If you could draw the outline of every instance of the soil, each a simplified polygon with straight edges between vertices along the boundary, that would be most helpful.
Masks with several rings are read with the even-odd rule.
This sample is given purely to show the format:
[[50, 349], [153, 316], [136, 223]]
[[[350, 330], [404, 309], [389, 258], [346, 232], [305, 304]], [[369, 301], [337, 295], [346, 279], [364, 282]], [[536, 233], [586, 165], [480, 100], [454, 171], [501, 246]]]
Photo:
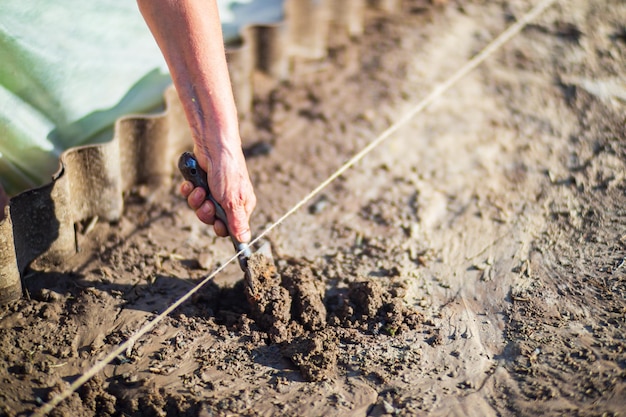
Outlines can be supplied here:
[[[573, 0], [559, 2], [444, 95], [270, 234], [274, 262], [256, 256], [254, 291], [249, 290], [237, 265], [233, 264], [52, 412], [58, 416], [399, 415], [530, 416], [534, 415], [615, 416], [626, 411], [626, 4], [622, 0]], [[259, 203], [253, 217], [253, 231], [263, 230], [450, 75], [532, 6], [527, 0], [439, 2], [404, 1], [401, 13], [391, 15], [367, 9], [365, 34], [357, 39], [333, 39], [328, 60], [296, 63], [289, 81], [259, 90], [251, 116], [241, 120], [249, 166]], [[173, 187], [153, 195], [140, 188], [127, 196], [124, 216], [119, 222], [76, 225], [80, 253], [58, 270], [31, 270], [25, 280], [28, 296], [0, 312], [0, 415], [26, 415], [63, 388], [234, 254], [229, 240], [216, 238], [209, 228], [199, 223]]]

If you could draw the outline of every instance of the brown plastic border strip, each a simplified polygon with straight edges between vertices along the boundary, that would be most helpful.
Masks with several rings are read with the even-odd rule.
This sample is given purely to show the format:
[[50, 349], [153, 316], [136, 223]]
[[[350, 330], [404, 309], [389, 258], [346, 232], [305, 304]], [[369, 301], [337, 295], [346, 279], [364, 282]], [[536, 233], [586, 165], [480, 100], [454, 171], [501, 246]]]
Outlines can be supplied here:
[[[0, 306], [16, 300], [22, 296], [22, 277], [29, 266], [39, 269], [54, 268], [76, 253], [75, 224], [95, 216], [106, 221], [117, 221], [123, 213], [123, 194], [139, 184], [158, 186], [171, 181], [176, 154], [193, 146], [184, 114], [175, 90], [171, 86], [165, 93], [165, 111], [156, 115], [129, 116], [116, 120], [113, 139], [108, 143], [71, 148], [61, 155], [59, 170], [48, 185], [26, 191], [12, 198], [5, 210], [5, 219], [0, 222]], [[363, 33], [365, 7], [370, 6], [393, 12], [400, 8], [400, 0], [286, 0], [284, 7], [285, 20], [276, 24], [246, 26], [241, 33], [242, 43], [226, 49], [233, 90], [239, 114], [249, 113], [254, 92], [252, 73], [259, 71], [278, 81], [288, 79], [294, 59], [321, 59], [326, 56], [329, 37], [339, 35], [358, 37]]]

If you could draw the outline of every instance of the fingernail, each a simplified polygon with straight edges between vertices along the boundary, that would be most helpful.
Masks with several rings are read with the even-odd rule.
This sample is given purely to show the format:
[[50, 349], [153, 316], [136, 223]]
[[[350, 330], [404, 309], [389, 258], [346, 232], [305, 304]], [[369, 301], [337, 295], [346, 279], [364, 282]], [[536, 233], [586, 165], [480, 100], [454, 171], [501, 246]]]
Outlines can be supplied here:
[[251, 233], [250, 231], [246, 231], [242, 233], [239, 236], [238, 240], [241, 242], [247, 242], [251, 240]]
[[195, 187], [190, 195], [191, 198], [195, 200], [200, 198], [200, 194], [202, 191], [202, 189], [198, 187]]
[[213, 210], [211, 206], [208, 202], [205, 202], [201, 207], [202, 212], [208, 216], [213, 214]]
[[182, 183], [181, 188], [181, 192], [184, 194], [189, 194], [191, 191], [193, 187], [191, 183], [187, 181], [186, 181]]

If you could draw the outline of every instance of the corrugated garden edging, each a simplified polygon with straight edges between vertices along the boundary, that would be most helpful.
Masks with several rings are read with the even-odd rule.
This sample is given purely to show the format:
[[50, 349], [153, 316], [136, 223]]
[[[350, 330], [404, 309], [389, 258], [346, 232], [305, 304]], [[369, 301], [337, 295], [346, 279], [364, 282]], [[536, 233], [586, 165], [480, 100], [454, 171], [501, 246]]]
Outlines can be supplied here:
[[[106, 221], [116, 221], [122, 216], [125, 193], [138, 185], [161, 186], [171, 181], [177, 155], [183, 150], [192, 148], [192, 141], [183, 111], [174, 88], [170, 87], [165, 94], [165, 109], [161, 114], [151, 115], [127, 116], [116, 121], [113, 139], [106, 143], [72, 148], [64, 152], [59, 159], [59, 169], [50, 182], [44, 186], [28, 190], [12, 198], [5, 210], [5, 218], [0, 223], [0, 306], [22, 297], [22, 277], [29, 267], [39, 269], [54, 268], [76, 253], [75, 224], [95, 216]], [[326, 56], [330, 37], [357, 37], [363, 33], [365, 7], [376, 7], [391, 13], [399, 9], [401, 0], [286, 0], [284, 6], [285, 20], [274, 24], [246, 26], [241, 32], [241, 43], [227, 46], [227, 57], [233, 90], [239, 113], [243, 115], [250, 111], [254, 93], [253, 74], [259, 70], [277, 81], [288, 80], [293, 61], [299, 59], [321, 60]]]

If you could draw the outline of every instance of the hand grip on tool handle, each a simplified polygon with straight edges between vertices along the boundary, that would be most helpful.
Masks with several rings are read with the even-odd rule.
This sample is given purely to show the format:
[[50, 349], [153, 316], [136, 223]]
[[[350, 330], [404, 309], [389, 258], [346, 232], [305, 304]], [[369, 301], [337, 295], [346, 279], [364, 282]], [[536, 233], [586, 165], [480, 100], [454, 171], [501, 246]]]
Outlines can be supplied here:
[[206, 194], [206, 199], [211, 201], [215, 208], [215, 217], [224, 223], [228, 231], [230, 237], [235, 249], [239, 254], [239, 262], [241, 269], [245, 271], [247, 267], [247, 261], [251, 255], [251, 250], [247, 244], [239, 241], [233, 236], [230, 230], [225, 212], [223, 208], [215, 199], [212, 194], [208, 185], [207, 174], [199, 165], [194, 155], [189, 152], [184, 152], [180, 157], [178, 163], [178, 167], [184, 178], [192, 183], [196, 187], [200, 187], [204, 189]]

